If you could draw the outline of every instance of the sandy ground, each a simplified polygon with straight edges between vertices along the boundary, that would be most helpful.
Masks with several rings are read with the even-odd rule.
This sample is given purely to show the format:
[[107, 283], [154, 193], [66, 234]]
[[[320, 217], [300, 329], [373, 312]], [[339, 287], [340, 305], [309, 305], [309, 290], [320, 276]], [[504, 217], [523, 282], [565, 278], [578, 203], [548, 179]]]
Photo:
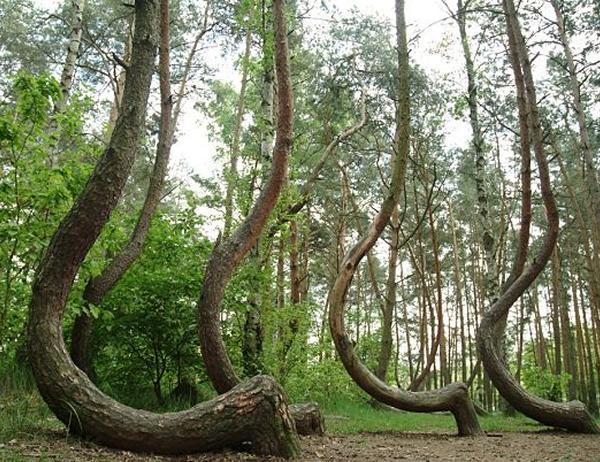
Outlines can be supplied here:
[[[600, 436], [578, 435], [554, 432], [528, 433], [495, 433], [484, 438], [460, 438], [445, 434], [406, 433], [367, 433], [343, 436], [308, 437], [302, 438], [302, 454], [298, 461], [344, 461], [349, 460], [371, 462], [400, 460], [413, 461], [560, 461], [600, 461]], [[104, 461], [108, 462], [125, 461], [139, 462], [144, 461], [253, 461], [266, 460], [276, 461], [281, 459], [259, 457], [244, 453], [227, 452], [180, 457], [168, 457], [146, 456], [120, 451], [113, 451], [67, 437], [57, 431], [38, 436], [34, 441], [14, 440], [0, 447], [0, 461], [64, 461], [68, 462], [83, 461]]]

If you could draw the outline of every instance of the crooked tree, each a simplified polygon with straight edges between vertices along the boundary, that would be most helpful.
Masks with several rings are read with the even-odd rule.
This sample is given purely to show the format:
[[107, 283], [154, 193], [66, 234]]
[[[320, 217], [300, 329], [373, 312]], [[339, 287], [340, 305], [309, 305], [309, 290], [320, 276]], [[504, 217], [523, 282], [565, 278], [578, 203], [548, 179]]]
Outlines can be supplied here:
[[[497, 300], [483, 315], [477, 336], [477, 346], [485, 368], [497, 389], [506, 400], [519, 411], [544, 424], [582, 433], [598, 433], [599, 429], [583, 404], [578, 401], [559, 403], [542, 399], [524, 390], [515, 379], [502, 361], [497, 346], [498, 335], [503, 333], [496, 327], [508, 313], [511, 307], [533, 282], [543, 270], [553, 254], [558, 236], [559, 226], [558, 210], [551, 187], [550, 175], [544, 145], [531, 64], [513, 1], [503, 0], [502, 4], [505, 17], [509, 48], [509, 56], [514, 75], [517, 91], [521, 144], [531, 136], [536, 163], [539, 171], [541, 193], [545, 211], [547, 224], [541, 248], [530, 264], [526, 266], [527, 251], [531, 216], [531, 200], [528, 176], [524, 184], [529, 195], [522, 199], [521, 224], [517, 253], [512, 271]], [[521, 153], [525, 158], [529, 155], [526, 149]], [[527, 166], [522, 172], [529, 174]]]
[[[201, 349], [207, 373], [217, 392], [224, 393], [237, 386], [240, 382], [226, 350], [220, 327], [220, 315], [225, 286], [244, 257], [256, 244], [270, 215], [274, 208], [287, 177], [289, 153], [293, 142], [293, 98], [289, 59], [286, 21], [284, 15], [283, 0], [274, 0], [273, 7], [275, 46], [275, 66], [277, 85], [277, 115], [275, 140], [272, 159], [271, 174], [256, 202], [246, 218], [230, 236], [217, 243], [207, 266], [206, 274], [198, 304], [198, 326]], [[292, 409], [299, 433], [320, 433], [324, 432], [323, 421], [318, 405], [314, 404], [295, 405]]]
[[[159, 23], [163, 39], [168, 36], [168, 1], [137, 0], [135, 4], [136, 24], [131, 62], [127, 71], [121, 110], [109, 143], [82, 192], [69, 212], [62, 221], [43, 257], [33, 286], [28, 329], [28, 343], [33, 373], [42, 396], [50, 408], [72, 433], [88, 437], [108, 446], [129, 450], [171, 454], [196, 452], [237, 445], [250, 440], [256, 453], [293, 457], [298, 451], [295, 427], [288, 410], [285, 395], [281, 389], [271, 378], [260, 376], [240, 385], [231, 392], [182, 412], [158, 414], [138, 410], [122, 405], [101, 392], [70, 359], [62, 334], [62, 320], [68, 295], [83, 260], [108, 220], [121, 195], [138, 149], [150, 88], [159, 38]], [[285, 65], [288, 59], [285, 38], [279, 37], [280, 55]], [[291, 105], [282, 118], [282, 125], [291, 127]], [[283, 19], [283, 0], [275, 0], [275, 5]], [[165, 59], [169, 48], [161, 47], [161, 60]], [[291, 88], [288, 94], [291, 101]]]
[[336, 349], [345, 368], [352, 378], [362, 389], [381, 402], [400, 409], [417, 412], [451, 411], [455, 417], [460, 435], [478, 435], [482, 433], [473, 405], [469, 398], [466, 385], [457, 383], [449, 385], [441, 389], [427, 392], [409, 392], [389, 386], [375, 375], [361, 362], [345, 329], [344, 320], [344, 309], [348, 290], [361, 260], [373, 247], [387, 225], [403, 191], [406, 165], [409, 153], [410, 139], [410, 106], [409, 63], [403, 0], [396, 0], [396, 35], [398, 55], [398, 104], [396, 120], [395, 151], [392, 167], [392, 177], [388, 192], [379, 212], [370, 224], [366, 232], [361, 238], [346, 254], [340, 267], [340, 271], [329, 294], [329, 325]]

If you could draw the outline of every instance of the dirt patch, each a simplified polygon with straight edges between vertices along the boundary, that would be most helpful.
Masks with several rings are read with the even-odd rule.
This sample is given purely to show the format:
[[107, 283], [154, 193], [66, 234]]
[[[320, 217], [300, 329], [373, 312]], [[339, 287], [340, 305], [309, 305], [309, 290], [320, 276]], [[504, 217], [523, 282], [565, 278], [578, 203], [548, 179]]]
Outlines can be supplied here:
[[[302, 454], [298, 461], [339, 461], [352, 460], [370, 462], [377, 462], [397, 460], [418, 461], [562, 461], [600, 461], [599, 436], [587, 435], [576, 435], [559, 432], [523, 433], [498, 433], [482, 438], [462, 438], [441, 434], [387, 432], [383, 433], [365, 433], [353, 435], [302, 438]], [[0, 446], [0, 461], [21, 461], [52, 460], [69, 462], [90, 461], [104, 461], [108, 462], [125, 461], [139, 462], [144, 461], [200, 461], [225, 462], [257, 460], [280, 460], [275, 458], [267, 458], [229, 451], [182, 457], [169, 457], [147, 456], [121, 451], [114, 451], [74, 439], [69, 439], [57, 432], [37, 436], [34, 440], [17, 439]]]

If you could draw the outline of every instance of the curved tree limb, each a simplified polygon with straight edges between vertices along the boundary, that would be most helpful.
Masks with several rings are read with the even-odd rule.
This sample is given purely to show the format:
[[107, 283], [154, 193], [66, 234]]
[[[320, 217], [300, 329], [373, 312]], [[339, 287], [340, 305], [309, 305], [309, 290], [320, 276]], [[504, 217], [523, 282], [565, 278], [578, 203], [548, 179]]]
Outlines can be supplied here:
[[[293, 97], [286, 26], [284, 10], [284, 0], [275, 0], [273, 4], [275, 43], [275, 63], [277, 83], [278, 114], [270, 177], [249, 214], [239, 227], [228, 237], [219, 242], [214, 249], [208, 264], [198, 305], [198, 327], [202, 354], [207, 373], [215, 389], [221, 393], [229, 391], [240, 382], [229, 357], [222, 337], [220, 322], [220, 315], [225, 286], [242, 259], [257, 242], [268, 218], [274, 208], [287, 177], [288, 159], [293, 139]], [[321, 414], [314, 411], [314, 406], [296, 405], [291, 407], [299, 430], [323, 432], [323, 423]], [[305, 414], [304, 410], [311, 411]], [[307, 420], [313, 423], [306, 424]]]
[[[62, 335], [62, 320], [67, 298], [80, 266], [108, 220], [121, 195], [138, 149], [149, 94], [158, 39], [159, 2], [148, 0], [136, 0], [136, 30], [130, 71], [126, 79], [122, 109], [109, 144], [82, 192], [56, 232], [40, 264], [33, 287], [28, 328], [29, 354], [33, 371], [40, 393], [52, 411], [73, 432], [113, 447], [131, 450], [172, 454], [203, 451], [252, 441], [255, 452], [290, 457], [298, 453], [295, 429], [287, 408], [285, 394], [270, 378], [257, 377], [228, 394], [179, 413], [156, 414], [127, 407], [104, 395], [69, 358]], [[168, 0], [161, 0], [161, 30], [168, 27]]]

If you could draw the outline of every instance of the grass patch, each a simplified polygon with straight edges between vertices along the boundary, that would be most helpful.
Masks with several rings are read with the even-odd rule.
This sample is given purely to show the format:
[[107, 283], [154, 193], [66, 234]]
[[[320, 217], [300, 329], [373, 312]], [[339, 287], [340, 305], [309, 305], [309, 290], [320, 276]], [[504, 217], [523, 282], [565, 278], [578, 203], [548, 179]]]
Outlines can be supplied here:
[[[335, 434], [350, 434], [364, 432], [384, 432], [388, 431], [409, 432], [456, 432], [456, 424], [453, 416], [449, 413], [424, 414], [383, 409], [377, 409], [367, 403], [347, 402], [340, 402], [327, 407], [325, 411], [327, 430]], [[489, 432], [520, 432], [537, 431], [547, 428], [524, 416], [506, 417], [499, 415], [491, 415], [479, 418], [482, 428]]]

